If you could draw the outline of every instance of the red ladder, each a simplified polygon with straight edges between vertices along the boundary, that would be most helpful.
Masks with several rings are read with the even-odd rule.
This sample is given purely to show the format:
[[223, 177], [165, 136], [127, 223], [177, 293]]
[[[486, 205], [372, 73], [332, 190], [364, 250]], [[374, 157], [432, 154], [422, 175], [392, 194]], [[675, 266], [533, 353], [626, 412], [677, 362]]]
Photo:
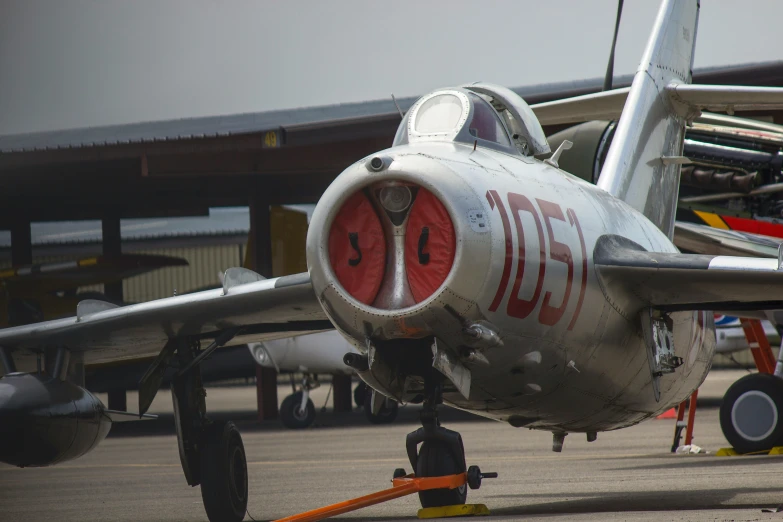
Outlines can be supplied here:
[[[685, 445], [692, 445], [693, 431], [695, 420], [696, 407], [698, 394], [698, 388], [692, 394], [689, 400], [687, 399], [680, 404], [677, 409], [677, 420], [675, 426], [675, 433], [673, 442], [671, 452], [675, 453], [678, 447], [681, 438], [682, 430], [686, 428]], [[687, 424], [684, 420], [684, 415], [687, 406], [688, 412], [688, 419]]]
[[775, 358], [763, 327], [760, 320], [754, 319], [740, 318], [740, 320], [744, 333], [747, 340], [757, 368], [760, 373], [766, 373], [770, 374], [774, 373], [776, 362]]

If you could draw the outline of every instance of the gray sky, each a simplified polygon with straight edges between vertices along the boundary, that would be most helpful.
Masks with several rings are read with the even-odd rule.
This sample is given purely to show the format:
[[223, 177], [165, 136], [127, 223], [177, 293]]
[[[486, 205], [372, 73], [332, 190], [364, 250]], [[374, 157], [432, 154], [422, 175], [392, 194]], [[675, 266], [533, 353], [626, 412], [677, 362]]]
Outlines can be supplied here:
[[[420, 94], [437, 87], [479, 80], [514, 86], [604, 76], [616, 8], [616, 0], [417, 1], [374, 2], [366, 0], [248, 2], [224, 2], [201, 0], [0, 0], [0, 135], [36, 131], [245, 112], [327, 104]], [[770, 0], [702, 0], [695, 67], [783, 59], [783, 3]], [[616, 56], [616, 74], [634, 72], [659, 4], [650, 0], [626, 0]]]

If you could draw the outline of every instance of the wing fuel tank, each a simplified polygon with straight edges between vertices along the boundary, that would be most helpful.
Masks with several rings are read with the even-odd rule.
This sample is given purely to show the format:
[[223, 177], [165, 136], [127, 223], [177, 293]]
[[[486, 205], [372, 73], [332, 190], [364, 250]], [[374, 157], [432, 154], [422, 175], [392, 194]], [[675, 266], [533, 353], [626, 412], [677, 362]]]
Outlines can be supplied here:
[[42, 374], [13, 373], [0, 378], [0, 461], [20, 467], [34, 467], [47, 466], [76, 458], [89, 452], [107, 436], [112, 421], [104, 414], [105, 408], [101, 401], [87, 390], [73, 384]]

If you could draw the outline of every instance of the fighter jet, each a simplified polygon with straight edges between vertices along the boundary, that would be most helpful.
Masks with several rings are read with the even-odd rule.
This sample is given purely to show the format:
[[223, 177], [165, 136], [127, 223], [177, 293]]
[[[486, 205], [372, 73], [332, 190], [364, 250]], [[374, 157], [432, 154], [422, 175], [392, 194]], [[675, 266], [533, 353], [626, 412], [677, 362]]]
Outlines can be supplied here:
[[[359, 351], [336, 331], [332, 331], [248, 344], [248, 348], [255, 362], [262, 366], [274, 369], [278, 372], [289, 372], [291, 376], [292, 394], [285, 397], [280, 407], [280, 419], [287, 428], [300, 429], [310, 426], [315, 419], [316, 409], [309, 395], [311, 390], [320, 386], [317, 374], [355, 374], [354, 370], [344, 362], [347, 356], [349, 360], [360, 355]], [[367, 392], [367, 386], [361, 381], [354, 390], [354, 398], [356, 405], [364, 408], [365, 415], [372, 424], [384, 424], [393, 422], [397, 415], [398, 402], [386, 398], [381, 408], [373, 413], [372, 404], [372, 395]], [[298, 389], [293, 373], [302, 373], [302, 379]]]
[[[715, 315], [716, 337], [716, 354], [722, 354], [731, 358], [731, 353], [749, 349], [748, 342], [741, 325], [740, 318], [723, 315]], [[780, 336], [775, 327], [769, 320], [762, 320], [762, 326], [763, 330], [770, 343], [780, 342]]]
[[[141, 385], [139, 410], [145, 412], [158, 389], [161, 371], [174, 361], [179, 373], [172, 386], [181, 463], [189, 485], [199, 485], [209, 520], [242, 520], [247, 502], [247, 470], [241, 438], [233, 424], [209, 421], [198, 364], [218, 347], [335, 328], [362, 353], [348, 362], [374, 391], [376, 405], [386, 396], [400, 403], [421, 403], [421, 427], [406, 437], [405, 450], [416, 475], [423, 477], [465, 473], [467, 466], [461, 436], [438, 423], [438, 407], [445, 403], [510, 425], [553, 432], [553, 449], [560, 450], [568, 433], [584, 433], [592, 442], [600, 431], [620, 429], [653, 417], [686, 399], [702, 383], [713, 358], [715, 339], [712, 310], [783, 309], [783, 259], [680, 253], [672, 242], [686, 124], [705, 110], [783, 107], [783, 89], [690, 85], [699, 6], [698, 0], [664, 0], [630, 89], [550, 103], [539, 114], [568, 114], [583, 121], [622, 111], [596, 186], [558, 168], [558, 161], [569, 147], [565, 142], [544, 162], [535, 156], [551, 153], [536, 113], [520, 97], [502, 86], [480, 83], [436, 90], [420, 98], [405, 115], [391, 147], [355, 162], [336, 178], [315, 209], [307, 237], [308, 272], [269, 280], [242, 269], [229, 269], [220, 289], [102, 311], [93, 306], [72, 318], [0, 330], [0, 354], [9, 373], [0, 380], [0, 460], [21, 466], [52, 464], [85, 452], [106, 433], [80, 429], [103, 418], [97, 401], [63, 403], [79, 384], [31, 395], [27, 389], [51, 386], [63, 376], [43, 372], [15, 373], [14, 365], [50, 348], [61, 361], [69, 353], [74, 364], [156, 356]], [[783, 406], [781, 382], [773, 375], [753, 375], [739, 404], [779, 412]], [[467, 487], [419, 492], [423, 507], [465, 503]], [[765, 443], [782, 438], [783, 416], [776, 414], [772, 425], [754, 426], [756, 440]], [[73, 444], [52, 445], [66, 436]]]

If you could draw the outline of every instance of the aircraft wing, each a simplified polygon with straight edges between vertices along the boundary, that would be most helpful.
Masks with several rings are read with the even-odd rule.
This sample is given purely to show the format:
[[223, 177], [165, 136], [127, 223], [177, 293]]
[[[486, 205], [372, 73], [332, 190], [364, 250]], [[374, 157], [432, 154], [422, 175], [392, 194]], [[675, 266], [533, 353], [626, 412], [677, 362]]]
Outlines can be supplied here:
[[551, 125], [583, 122], [593, 120], [615, 120], [619, 118], [631, 87], [618, 89], [536, 104], [531, 107], [541, 125]]
[[170, 256], [139, 254], [123, 254], [115, 256], [97, 256], [71, 261], [47, 263], [13, 268], [0, 271], [0, 283], [15, 294], [32, 295], [61, 290], [75, 289], [79, 287], [118, 281], [165, 267], [189, 266], [187, 260]]
[[230, 329], [238, 329], [238, 333], [228, 344], [240, 344], [326, 330], [333, 328], [316, 297], [310, 282], [309, 274], [305, 273], [268, 280], [242, 269], [229, 269], [222, 288], [177, 296], [123, 307], [119, 307], [99, 301], [84, 301], [79, 304], [76, 317], [21, 326], [0, 330], [0, 346], [14, 351], [49, 345], [65, 344], [71, 351], [84, 352], [85, 362], [90, 364], [154, 356], [158, 354], [169, 339], [179, 337], [194, 337], [210, 341]]
[[596, 271], [605, 293], [620, 309], [628, 310], [643, 307], [652, 307], [666, 311], [706, 309], [707, 310], [772, 310], [783, 309], [783, 265], [779, 259], [715, 255], [647, 252], [633, 242], [618, 236], [607, 235], [601, 238], [595, 247], [594, 260]]
[[674, 243], [679, 249], [698, 254], [725, 255], [732, 255], [777, 258], [779, 245], [783, 244], [783, 239], [739, 231], [720, 229], [709, 226], [677, 221], [675, 224]]
[[[680, 116], [690, 119], [699, 116], [702, 111], [723, 111], [771, 109], [778, 110], [783, 108], [783, 89], [772, 87], [756, 87], [684, 84], [673, 82], [662, 88]], [[623, 88], [537, 104], [530, 106], [541, 125], [576, 123], [592, 120], [612, 120], [620, 117], [631, 88]]]

